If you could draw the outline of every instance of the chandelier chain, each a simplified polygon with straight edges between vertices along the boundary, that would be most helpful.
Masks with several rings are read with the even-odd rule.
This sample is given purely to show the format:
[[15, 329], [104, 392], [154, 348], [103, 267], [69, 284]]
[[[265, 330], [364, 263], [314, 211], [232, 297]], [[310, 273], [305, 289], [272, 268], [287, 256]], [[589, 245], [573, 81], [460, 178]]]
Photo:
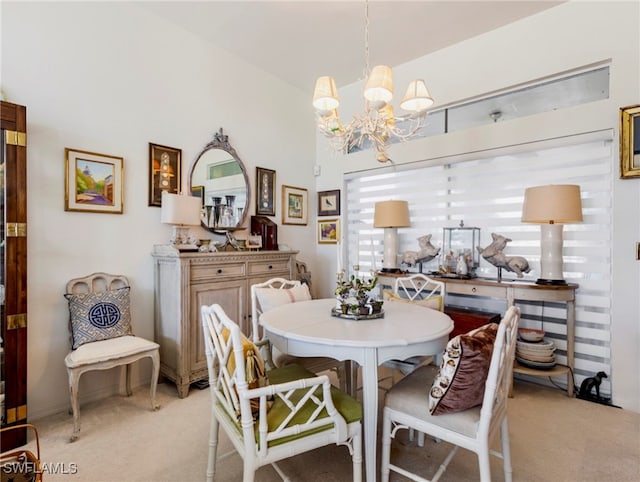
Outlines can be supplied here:
[[365, 0], [365, 37], [364, 41], [365, 49], [365, 69], [363, 73], [364, 74], [363, 78], [365, 79], [369, 76], [370, 72], [369, 34], [369, 27], [370, 23], [369, 16], [369, 1]]

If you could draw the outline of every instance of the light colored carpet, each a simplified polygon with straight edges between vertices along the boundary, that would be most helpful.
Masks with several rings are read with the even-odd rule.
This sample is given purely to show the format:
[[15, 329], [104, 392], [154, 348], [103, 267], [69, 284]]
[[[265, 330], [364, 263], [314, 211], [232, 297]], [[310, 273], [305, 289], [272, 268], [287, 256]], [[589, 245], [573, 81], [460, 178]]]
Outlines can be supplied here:
[[[42, 461], [48, 466], [44, 481], [114, 482], [118, 481], [181, 482], [205, 480], [209, 416], [209, 391], [192, 388], [187, 399], [178, 399], [174, 385], [162, 383], [158, 387], [159, 411], [150, 412], [148, 390], [139, 387], [130, 398], [116, 396], [81, 407], [81, 434], [77, 442], [67, 443], [73, 427], [71, 416], [65, 413], [34, 421], [40, 435]], [[640, 480], [640, 414], [567, 397], [560, 391], [523, 382], [516, 382], [513, 397], [509, 402], [509, 417], [514, 481], [531, 482], [633, 482]], [[350, 457], [346, 448], [330, 446], [291, 458], [280, 464], [292, 481], [348, 481], [351, 475]], [[427, 439], [423, 448], [408, 442], [404, 433], [393, 445], [392, 456], [395, 461], [419, 471], [430, 478], [448, 450], [447, 445]], [[460, 449], [441, 481], [478, 481], [477, 461], [474, 454]], [[242, 481], [242, 461], [236, 453], [219, 462], [215, 481]], [[266, 466], [257, 471], [256, 481], [268, 482], [280, 480], [273, 468]], [[492, 462], [493, 481], [504, 481], [500, 460]], [[230, 443], [221, 432], [220, 455], [230, 450]], [[406, 480], [396, 474], [392, 474], [392, 481]]]

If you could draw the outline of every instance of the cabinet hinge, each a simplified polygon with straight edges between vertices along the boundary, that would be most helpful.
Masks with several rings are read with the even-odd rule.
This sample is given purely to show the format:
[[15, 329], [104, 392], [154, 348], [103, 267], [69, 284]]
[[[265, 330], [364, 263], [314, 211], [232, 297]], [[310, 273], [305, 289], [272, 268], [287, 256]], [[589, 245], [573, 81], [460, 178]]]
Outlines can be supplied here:
[[11, 408], [7, 408], [6, 413], [6, 423], [9, 424], [19, 421], [26, 420], [27, 418], [27, 405], [19, 405], [21, 406]]
[[10, 330], [18, 329], [27, 327], [27, 313], [20, 313], [22, 314], [7, 315], [7, 329]]
[[25, 223], [8, 222], [6, 225], [6, 237], [27, 237], [27, 224]]
[[5, 142], [7, 145], [26, 146], [26, 132], [22, 132], [9, 130], [5, 130]]

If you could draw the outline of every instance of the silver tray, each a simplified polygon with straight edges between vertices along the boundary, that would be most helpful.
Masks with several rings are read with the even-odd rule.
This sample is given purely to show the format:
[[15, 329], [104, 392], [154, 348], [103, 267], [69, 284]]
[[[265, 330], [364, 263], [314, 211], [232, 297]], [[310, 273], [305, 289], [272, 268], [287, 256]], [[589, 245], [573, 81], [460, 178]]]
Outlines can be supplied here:
[[330, 311], [332, 316], [344, 319], [354, 320], [358, 321], [359, 320], [366, 320], [384, 318], [384, 309], [377, 313], [368, 314], [364, 315], [359, 314], [347, 313], [345, 314], [335, 308]]

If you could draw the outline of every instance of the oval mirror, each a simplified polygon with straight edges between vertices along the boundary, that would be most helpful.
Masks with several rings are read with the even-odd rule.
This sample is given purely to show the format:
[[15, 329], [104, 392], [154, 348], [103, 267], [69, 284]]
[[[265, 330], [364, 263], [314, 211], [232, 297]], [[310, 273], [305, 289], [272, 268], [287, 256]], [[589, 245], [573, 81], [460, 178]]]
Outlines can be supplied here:
[[189, 178], [191, 194], [203, 197], [203, 207], [201, 215], [202, 225], [211, 231], [221, 233], [242, 228], [246, 216], [250, 194], [248, 178], [243, 164], [233, 147], [229, 144], [227, 135], [223, 134], [223, 128], [214, 134], [214, 139], [206, 145], [192, 165]]

